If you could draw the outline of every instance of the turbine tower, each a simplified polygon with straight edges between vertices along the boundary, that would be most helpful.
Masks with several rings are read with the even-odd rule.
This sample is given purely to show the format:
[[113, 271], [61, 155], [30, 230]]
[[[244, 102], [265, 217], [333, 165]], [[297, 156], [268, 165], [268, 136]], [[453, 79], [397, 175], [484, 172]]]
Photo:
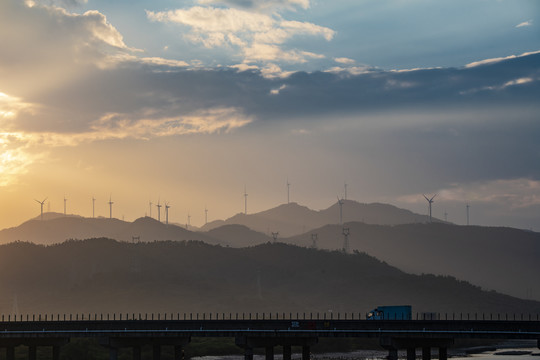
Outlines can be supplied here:
[[92, 196], [92, 217], [95, 218], [95, 199], [96, 201], [95, 197]]
[[65, 195], [64, 196], [64, 215], [66, 215], [66, 207], [67, 199]]
[[272, 232], [272, 235], [274, 243], [276, 242], [279, 235], [279, 232]]
[[208, 210], [205, 205], [205, 211], [204, 209], [205, 213], [205, 226], [208, 222]]
[[470, 206], [467, 202], [466, 207], [466, 213], [467, 223], [467, 227], [470, 223], [469, 222], [469, 214]]
[[244, 186], [244, 190], [245, 206], [245, 210], [244, 212], [246, 216], [247, 214], [247, 199], [248, 195], [246, 190], [246, 186]]
[[158, 198], [158, 202], [156, 206], [158, 210], [158, 221], [160, 221], [160, 210], [162, 206], [160, 203], [160, 201]]
[[187, 220], [186, 228], [188, 231], [190, 226], [190, 222], [191, 216], [189, 212], [188, 211]]
[[318, 233], [312, 233], [311, 236], [312, 244], [312, 248], [315, 249], [317, 248]]
[[423, 193], [424, 198], [428, 201], [429, 205], [429, 218], [430, 224], [432, 221], [432, 204], [434, 201], [433, 199], [438, 195], [436, 194], [434, 195], [430, 198], [429, 198], [424, 194]]
[[290, 202], [290, 185], [291, 185], [288, 181], [288, 177], [287, 179], [287, 183], [286, 181], [287, 189], [287, 204], [291, 203]]
[[345, 227], [342, 229], [342, 233], [344, 236], [344, 240], [343, 249], [344, 253], [349, 253], [349, 241], [350, 229]]
[[153, 205], [152, 201], [149, 201], [149, 215], [151, 219], [152, 217], [152, 205]]
[[114, 202], [112, 202], [112, 195], [110, 195], [110, 198], [108, 203], [110, 208], [110, 219], [112, 219], [112, 206]]
[[348, 185], [345, 181], [344, 186], [344, 200], [347, 200], [347, 187]]
[[344, 201], [343, 199], [339, 199], [339, 197], [337, 197], [340, 210], [339, 224], [342, 225], [343, 221], [342, 220], [342, 209]]
[[165, 207], [166, 221], [166, 225], [168, 225], [168, 210], [170, 207], [169, 203], [167, 202], [165, 202]]
[[45, 200], [39, 201], [35, 199], [35, 201], [39, 203], [41, 207], [41, 220], [43, 220], [43, 207], [44, 203], [47, 199], [48, 198], [43, 199]]

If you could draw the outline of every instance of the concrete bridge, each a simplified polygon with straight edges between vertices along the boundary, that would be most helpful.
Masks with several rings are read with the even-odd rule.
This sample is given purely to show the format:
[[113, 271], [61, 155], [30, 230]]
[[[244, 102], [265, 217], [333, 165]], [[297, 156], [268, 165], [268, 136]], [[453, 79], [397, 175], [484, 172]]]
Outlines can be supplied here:
[[154, 360], [160, 360], [162, 346], [173, 346], [175, 360], [183, 359], [183, 348], [194, 337], [226, 337], [235, 338], [236, 344], [244, 350], [245, 360], [253, 360], [253, 349], [264, 348], [267, 360], [273, 360], [275, 346], [283, 346], [283, 360], [291, 360], [291, 346], [302, 347], [302, 360], [308, 360], [310, 356], [310, 347], [318, 342], [319, 337], [334, 338], [350, 337], [379, 339], [380, 345], [389, 351], [389, 358], [395, 360], [399, 349], [407, 349], [407, 360], [415, 360], [417, 348], [422, 349], [422, 360], [430, 360], [432, 348], [438, 348], [440, 360], [447, 360], [447, 349], [453, 345], [455, 339], [534, 339], [540, 349], [540, 316], [488, 316], [438, 315], [432, 320], [365, 320], [352, 314], [328, 318], [304, 314], [300, 316], [291, 314], [251, 314], [247, 315], [217, 314], [182, 314], [155, 315], [128, 314], [108, 316], [95, 315], [4, 317], [0, 323], [0, 347], [5, 349], [7, 360], [14, 360], [15, 347], [22, 345], [28, 346], [28, 360], [37, 360], [36, 347], [51, 346], [53, 360], [59, 360], [61, 347], [73, 338], [98, 338], [101, 345], [108, 347], [111, 360], [117, 360], [119, 348], [133, 348], [133, 360], [141, 360], [141, 346], [152, 345]]

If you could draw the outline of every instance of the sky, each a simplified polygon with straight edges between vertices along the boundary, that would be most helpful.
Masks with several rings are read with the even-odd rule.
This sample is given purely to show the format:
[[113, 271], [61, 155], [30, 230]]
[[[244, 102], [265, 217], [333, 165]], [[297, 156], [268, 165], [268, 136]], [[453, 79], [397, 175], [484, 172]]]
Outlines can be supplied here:
[[157, 218], [156, 204], [169, 203], [169, 221], [202, 226], [207, 209], [208, 220], [224, 219], [243, 211], [246, 192], [248, 214], [287, 203], [287, 182], [290, 186], [290, 200], [317, 210], [328, 207], [344, 196], [356, 201], [388, 203], [426, 215], [429, 209], [423, 195], [434, 197], [433, 216], [459, 224], [466, 224], [466, 208], [469, 204], [471, 225], [507, 226], [540, 231], [540, 0], [137, 0], [1, 0], [0, 7], [0, 228], [16, 226], [40, 213], [39, 201], [45, 200], [44, 210], [74, 214], [92, 217], [92, 197], [96, 216], [109, 216], [109, 201], [113, 202], [113, 217], [131, 221], [147, 214]]

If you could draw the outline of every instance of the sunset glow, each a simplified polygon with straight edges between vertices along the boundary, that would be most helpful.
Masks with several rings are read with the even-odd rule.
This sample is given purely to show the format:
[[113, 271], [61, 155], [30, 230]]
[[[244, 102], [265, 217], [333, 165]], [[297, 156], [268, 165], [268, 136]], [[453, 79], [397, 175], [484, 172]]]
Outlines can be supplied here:
[[354, 1], [327, 2], [304, 0], [240, 1], [236, 0], [143, 1], [61, 0], [3, 0], [0, 9], [0, 228], [15, 226], [40, 214], [36, 199], [49, 198], [44, 209], [62, 213], [66, 195], [68, 213], [91, 217], [94, 196], [97, 216], [108, 216], [108, 197], [114, 198], [114, 217], [131, 221], [149, 214], [149, 202], [170, 201], [170, 221], [185, 225], [189, 213], [192, 224], [203, 225], [206, 207], [209, 219], [224, 219], [244, 210], [244, 185], [251, 213], [284, 204], [289, 181], [291, 200], [314, 209], [326, 208], [342, 196], [347, 182], [349, 198], [362, 202], [386, 202], [424, 214], [427, 210], [422, 193], [439, 194], [433, 215], [462, 225], [468, 203], [476, 224], [510, 226], [540, 231], [540, 79], [539, 4], [536, 0]]

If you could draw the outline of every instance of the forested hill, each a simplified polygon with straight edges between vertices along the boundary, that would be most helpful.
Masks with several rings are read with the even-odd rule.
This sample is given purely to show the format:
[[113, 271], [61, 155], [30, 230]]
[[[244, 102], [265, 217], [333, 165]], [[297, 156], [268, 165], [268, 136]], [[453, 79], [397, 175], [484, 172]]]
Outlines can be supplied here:
[[418, 312], [425, 311], [468, 313], [540, 313], [540, 302], [522, 300], [493, 292], [486, 292], [471, 284], [448, 277], [428, 275], [409, 275], [361, 252], [347, 255], [337, 251], [314, 250], [278, 243], [239, 249], [218, 246], [192, 241], [175, 242], [125, 243], [102, 238], [82, 241], [68, 241], [57, 245], [45, 246], [18, 242], [0, 246], [0, 312], [5, 314], [18, 313], [121, 313], [259, 312], [345, 312], [364, 313], [378, 305], [409, 304]]

